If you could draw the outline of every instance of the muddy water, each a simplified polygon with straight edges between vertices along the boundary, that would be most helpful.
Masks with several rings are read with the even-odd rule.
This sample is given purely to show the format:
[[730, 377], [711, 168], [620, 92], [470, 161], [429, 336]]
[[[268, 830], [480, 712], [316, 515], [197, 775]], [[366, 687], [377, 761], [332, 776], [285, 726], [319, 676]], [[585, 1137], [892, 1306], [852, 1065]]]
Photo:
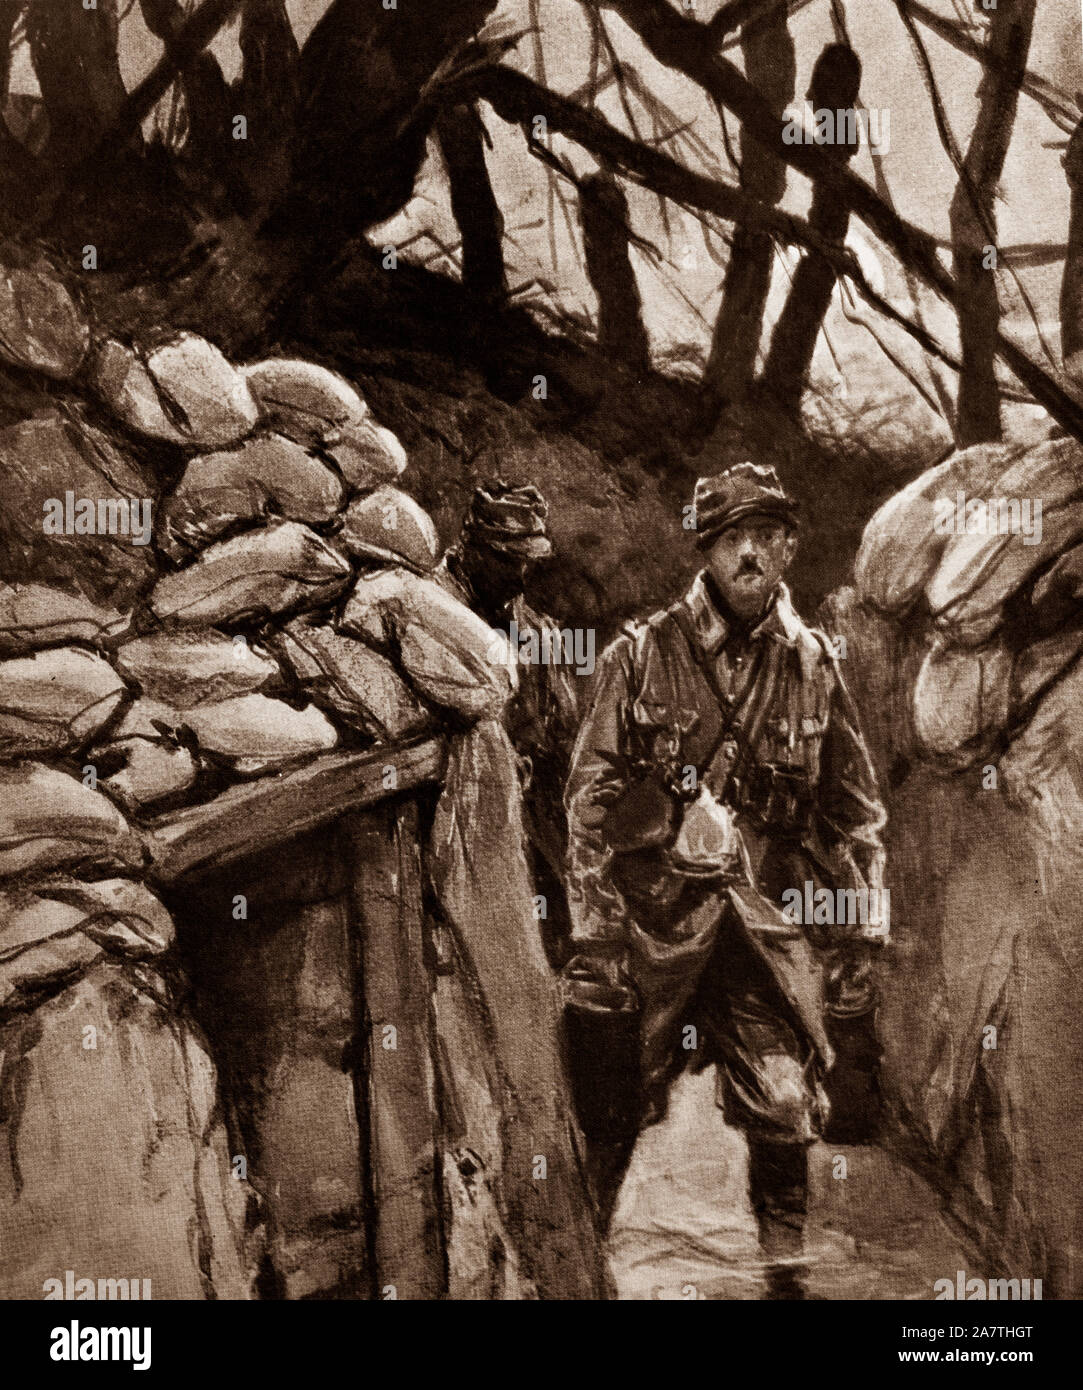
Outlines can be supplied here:
[[[609, 1245], [610, 1265], [620, 1298], [759, 1300], [765, 1296], [764, 1270], [747, 1195], [747, 1151], [741, 1133], [726, 1125], [714, 1102], [714, 1069], [681, 1078], [673, 1089], [668, 1119], [641, 1136], [617, 1205]], [[935, 1193], [919, 1178], [880, 1149], [869, 1147], [830, 1147], [820, 1143], [811, 1150], [810, 1207], [804, 1254], [796, 1269], [809, 1299], [932, 1299], [934, 1280], [955, 1276], [958, 1270], [982, 1274], [939, 1216]]]

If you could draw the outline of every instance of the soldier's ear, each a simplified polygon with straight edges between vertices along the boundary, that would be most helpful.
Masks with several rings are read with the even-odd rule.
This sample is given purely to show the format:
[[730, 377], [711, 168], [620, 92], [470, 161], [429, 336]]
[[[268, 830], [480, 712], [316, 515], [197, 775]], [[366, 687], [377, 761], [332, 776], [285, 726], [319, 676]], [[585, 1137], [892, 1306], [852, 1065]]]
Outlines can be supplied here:
[[796, 553], [798, 545], [798, 535], [796, 531], [790, 531], [787, 535], [784, 552], [784, 563], [787, 568], [790, 565]]

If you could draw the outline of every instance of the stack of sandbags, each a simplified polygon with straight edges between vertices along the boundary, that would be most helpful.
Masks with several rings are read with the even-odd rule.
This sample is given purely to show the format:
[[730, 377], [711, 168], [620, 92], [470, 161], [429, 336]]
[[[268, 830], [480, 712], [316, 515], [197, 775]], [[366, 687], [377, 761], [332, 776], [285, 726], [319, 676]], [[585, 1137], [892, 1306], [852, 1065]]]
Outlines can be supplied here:
[[[315, 364], [293, 359], [270, 359], [238, 370], [215, 358], [214, 386], [231, 400], [233, 390], [252, 403], [254, 413], [236, 417], [237, 428], [249, 438], [228, 448], [201, 453], [190, 459], [176, 487], [163, 502], [157, 543], [178, 564], [227, 531], [275, 516], [330, 530], [350, 497], [396, 478], [406, 465], [406, 453], [393, 434], [376, 423], [356, 389], [344, 378]], [[162, 350], [146, 359], [146, 379], [162, 387]], [[181, 372], [167, 397], [171, 404], [185, 377]], [[197, 340], [188, 334], [181, 345], [190, 354]], [[168, 365], [177, 370], [182, 364], [174, 357]]]
[[[506, 639], [450, 594], [428, 572], [435, 566], [435, 531], [429, 541], [426, 528], [410, 524], [418, 505], [394, 488], [380, 489], [380, 506], [352, 516], [342, 538], [362, 571], [339, 612], [309, 615], [287, 624], [273, 640], [283, 661], [306, 694], [339, 721], [382, 742], [406, 739], [435, 726], [440, 715], [452, 714], [456, 724], [500, 716], [516, 682], [517, 670]], [[380, 519], [383, 506], [394, 505], [400, 518], [395, 528], [384, 531]]]
[[328, 750], [336, 745], [338, 733], [320, 710], [262, 693], [265, 686], [282, 685], [277, 662], [247, 635], [266, 624], [285, 623], [291, 614], [331, 602], [347, 585], [352, 571], [343, 556], [305, 524], [269, 518], [265, 525], [209, 545], [185, 568], [162, 577], [149, 597], [149, 611], [163, 626], [156, 635], [118, 648], [117, 661], [131, 672], [153, 709], [138, 701], [117, 736], [145, 754], [145, 741], [153, 741], [155, 728], [176, 745], [180, 729], [188, 732], [200, 754], [243, 775], [258, 775]]
[[122, 643], [114, 652], [114, 664], [139, 695], [94, 753], [108, 773], [104, 785], [132, 812], [161, 811], [192, 789], [204, 765], [198, 736], [186, 714], [195, 706], [212, 708], [259, 690], [281, 684], [281, 673], [275, 660], [258, 646], [208, 627], [161, 631]]
[[957, 452], [937, 466], [928, 469], [880, 507], [867, 524], [854, 566], [857, 597], [877, 612], [901, 621], [918, 602], [948, 543], [950, 533], [937, 527], [938, 503], [955, 503], [960, 490], [970, 497], [982, 497], [1016, 451], [1003, 444], [982, 444]]
[[[1080, 1052], [1079, 943], [1075, 908], [1083, 878], [1083, 719], [1083, 452], [1077, 440], [1060, 437], [1022, 448], [977, 445], [924, 474], [873, 516], [856, 565], [860, 595], [921, 658], [917, 668], [895, 659], [861, 711], [875, 728], [885, 684], [908, 713], [915, 755], [928, 764], [888, 793], [888, 876], [900, 929], [882, 972], [883, 1086], [907, 1152], [940, 1165], [950, 1211], [963, 1219], [997, 1264], [1043, 1249], [1050, 1257], [1042, 1272], [1067, 1292], [1075, 1285], [1061, 1258], [1065, 1210], [1078, 1226], [1079, 1167], [1064, 1109], [1065, 1086], [1042, 1087], [1050, 1074], [1068, 1078]], [[1034, 1108], [1033, 1097], [1049, 1091], [1048, 1104]], [[1018, 1162], [1006, 1165], [1002, 1155], [1014, 1146]], [[970, 778], [937, 776], [973, 768]]]
[[[167, 802], [189, 775], [180, 750], [239, 775], [258, 775], [335, 747], [340, 727], [368, 741], [412, 736], [431, 723], [428, 714], [388, 661], [334, 630], [333, 610], [352, 576], [351, 516], [405, 467], [405, 453], [395, 437], [376, 423], [352, 384], [322, 366], [291, 359], [271, 359], [234, 371], [256, 413], [243, 421], [247, 437], [234, 447], [195, 454], [160, 507], [157, 545], [179, 568], [162, 575], [147, 599], [151, 619], [162, 628], [155, 649], [135, 643], [117, 659], [143, 695], [116, 734], [129, 756], [116, 790], [129, 802], [144, 797], [149, 783]], [[163, 362], [162, 351], [141, 358], [139, 381], [152, 381], [163, 413], [173, 419], [181, 380], [166, 377], [178, 364], [178, 351]], [[255, 659], [243, 668], [237, 660], [245, 635], [265, 637], [284, 662], [290, 688], [284, 688], [277, 663], [250, 644]], [[200, 349], [206, 377], [228, 393], [236, 386], [216, 357]], [[178, 690], [176, 670], [191, 658], [194, 677]], [[196, 346], [189, 334], [181, 346], [191, 354]], [[420, 509], [401, 493], [402, 507]]]
[[[285, 681], [277, 661], [258, 641], [311, 612], [329, 614], [352, 576], [351, 517], [406, 466], [402, 444], [376, 422], [353, 385], [316, 364], [281, 357], [237, 369], [207, 340], [187, 332], [153, 345], [129, 347], [109, 338], [95, 348], [87, 371], [94, 391], [127, 431], [187, 453], [177, 481], [161, 499], [126, 452], [71, 402], [0, 433], [7, 468], [0, 484], [6, 527], [0, 526], [12, 577], [27, 581], [0, 589], [0, 755], [83, 755], [107, 791], [132, 814], [158, 813], [221, 785], [221, 775], [256, 776], [334, 748], [341, 727], [362, 740], [408, 738], [430, 723], [426, 709], [383, 657], [311, 619], [284, 641], [299, 659]], [[117, 511], [129, 502], [152, 534], [116, 533]], [[59, 531], [41, 526], [51, 502], [58, 508]]]
[[0, 1297], [40, 1299], [47, 1279], [66, 1277], [150, 1279], [152, 1298], [248, 1297], [254, 1265], [246, 1231], [250, 1188], [232, 1169], [229, 1148], [217, 1104], [214, 1067], [161, 966], [174, 940], [172, 921], [160, 901], [139, 880], [145, 857], [141, 840], [109, 798], [68, 773], [30, 760], [0, 768], [0, 1090], [8, 1100], [0, 1111], [0, 1250]]
[[[907, 701], [915, 755], [944, 770], [958, 771], [998, 756], [1025, 735], [1024, 728], [1047, 699], [1058, 707], [1071, 696], [1058, 685], [1083, 651], [1083, 454], [1076, 440], [1058, 436], [1027, 448], [1002, 444], [977, 445], [928, 470], [879, 510], [867, 525], [855, 567], [857, 601], [890, 621], [908, 646], [922, 653], [918, 667], [896, 664], [889, 682]], [[1037, 775], [1040, 759], [1009, 759], [1014, 790], [1024, 794], [1019, 778]]]
[[[339, 618], [346, 597], [366, 631], [377, 625], [353, 591], [359, 571], [402, 574], [405, 589], [435, 565], [440, 548], [431, 521], [390, 484], [405, 468], [406, 453], [345, 378], [313, 364], [281, 357], [240, 368], [192, 332], [140, 345], [97, 340], [56, 278], [32, 266], [0, 282], [0, 357], [71, 383], [68, 396], [41, 397], [38, 413], [0, 431], [0, 872], [0, 1094], [0, 1144], [11, 1159], [0, 1166], [0, 1296], [41, 1297], [45, 1279], [149, 1278], [155, 1297], [246, 1297], [255, 1265], [248, 1184], [231, 1159], [216, 1093], [215, 1069], [185, 1011], [169, 913], [145, 885], [141, 820], [214, 794], [231, 778], [265, 775], [349, 741], [395, 741], [435, 727], [435, 705], [464, 712], [499, 707], [497, 698], [479, 701], [466, 685], [508, 689], [510, 664], [494, 677], [484, 662], [490, 631], [427, 580], [429, 611], [398, 603], [393, 583], [376, 594], [384, 635], [371, 641], [347, 633]], [[311, 1106], [308, 1086], [273, 1097], [292, 1116]], [[367, 517], [378, 517], [382, 546], [364, 547]], [[305, 1046], [323, 1048], [322, 1024], [314, 1022]], [[93, 411], [78, 398], [76, 381], [90, 384]], [[346, 1119], [343, 1151], [359, 1152]], [[338, 1055], [328, 1068], [350, 1090]]]
[[271, 640], [301, 690], [342, 724], [383, 741], [406, 738], [432, 726], [437, 712], [451, 712], [459, 722], [498, 717], [515, 683], [517, 669], [506, 640], [442, 587], [432, 575], [439, 557], [439, 540], [429, 515], [409, 495], [387, 484], [353, 499], [336, 542], [360, 573], [340, 608], [311, 612], [285, 624]]
[[[1077, 441], [1067, 438], [1051, 440], [1024, 453], [1000, 473], [988, 492], [988, 500], [1005, 499], [1020, 508], [1018, 524], [1009, 512], [994, 529], [991, 513], [983, 530], [963, 533], [953, 533], [924, 592], [935, 624], [953, 646], [973, 647], [989, 640], [1003, 627], [1005, 604], [1039, 571], [1083, 538], [1083, 454]], [[1025, 508], [1029, 508], [1031, 534], [1024, 533]], [[1036, 522], [1039, 503], [1041, 508], [1040, 529]]]

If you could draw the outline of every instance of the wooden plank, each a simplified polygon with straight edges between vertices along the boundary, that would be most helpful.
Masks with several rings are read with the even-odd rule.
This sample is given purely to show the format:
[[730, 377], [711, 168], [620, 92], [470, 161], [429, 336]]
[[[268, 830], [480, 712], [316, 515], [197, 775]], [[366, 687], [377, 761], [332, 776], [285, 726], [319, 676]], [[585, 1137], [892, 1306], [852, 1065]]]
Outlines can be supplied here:
[[[447, 748], [444, 739], [429, 739], [409, 744], [390, 745], [362, 753], [331, 753], [316, 759], [301, 768], [228, 789], [209, 802], [162, 816], [145, 829], [144, 839], [152, 861], [151, 876], [163, 885], [206, 869], [212, 869], [281, 843], [355, 810], [368, 807], [442, 777]], [[389, 787], [388, 769], [394, 769], [394, 785]]]
[[411, 801], [346, 818], [342, 824], [351, 841], [353, 911], [358, 930], [367, 1074], [368, 1168], [372, 1202], [370, 1223], [375, 1297], [433, 1301], [446, 1295], [447, 1283], [441, 1213], [438, 1132], [429, 977], [426, 961], [418, 807]]

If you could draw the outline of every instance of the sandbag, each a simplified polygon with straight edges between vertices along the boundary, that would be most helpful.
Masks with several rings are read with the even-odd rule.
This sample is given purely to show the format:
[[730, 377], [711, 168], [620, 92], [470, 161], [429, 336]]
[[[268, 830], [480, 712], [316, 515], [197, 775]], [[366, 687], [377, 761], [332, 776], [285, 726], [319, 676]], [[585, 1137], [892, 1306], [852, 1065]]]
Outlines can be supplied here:
[[298, 359], [272, 358], [240, 368], [266, 424], [288, 438], [306, 446], [334, 445], [340, 441], [346, 426], [360, 423], [367, 414], [367, 406], [352, 384], [339, 374], [317, 364]]
[[184, 725], [184, 716], [182, 712], [164, 702], [143, 697], [134, 701], [124, 712], [120, 720], [111, 732], [113, 743], [136, 737], [148, 739], [175, 742], [177, 733]]
[[235, 444], [252, 431], [258, 419], [258, 409], [245, 380], [216, 347], [196, 334], [184, 333], [142, 354], [110, 338], [96, 352], [91, 368], [93, 386], [106, 404], [130, 429], [153, 438], [176, 444], [204, 448], [220, 448]]
[[63, 642], [79, 642], [94, 643], [106, 638], [122, 635], [130, 623], [130, 614], [95, 603], [82, 595], [34, 583], [22, 585], [0, 584], [0, 656], [12, 655]]
[[124, 766], [103, 780], [102, 785], [129, 813], [136, 814], [146, 811], [189, 790], [196, 782], [200, 768], [195, 756], [188, 748], [164, 739], [133, 737], [108, 746], [103, 751], [107, 754], [121, 754]]
[[8, 877], [32, 870], [37, 872], [81, 865], [106, 865], [129, 869], [141, 869], [146, 858], [141, 842], [111, 799], [67, 773], [33, 762], [0, 768], [0, 876]]
[[320, 710], [311, 705], [299, 710], [283, 701], [254, 693], [203, 703], [180, 711], [156, 700], [142, 699], [134, 703], [116, 729], [114, 744], [131, 739], [142, 739], [170, 746], [197, 747], [200, 751], [226, 762], [235, 771], [254, 775], [328, 750], [337, 744], [338, 733]]
[[431, 517], [413, 498], [398, 488], [384, 485], [351, 502], [347, 509], [336, 542], [354, 558], [363, 561], [381, 560], [393, 565], [404, 564], [421, 573], [432, 572], [440, 556], [439, 537]]
[[211, 702], [259, 690], [280, 677], [279, 666], [267, 652], [241, 637], [234, 639], [211, 628], [205, 630], [184, 628], [137, 638], [118, 647], [114, 654], [114, 664], [127, 680], [134, 682], [147, 697], [178, 709], [184, 709], [201, 702]]
[[1076, 814], [1080, 760], [1083, 756], [1083, 723], [1078, 715], [1083, 703], [1083, 663], [1075, 662], [1038, 702], [1031, 718], [1013, 737], [999, 764], [1006, 788], [1014, 800], [1023, 805], [1040, 807], [1043, 824], [1053, 834], [1062, 834], [1069, 839], [1078, 834]]
[[33, 1005], [50, 986], [110, 953], [130, 959], [148, 958], [165, 953], [175, 940], [172, 920], [161, 901], [144, 885], [133, 880], [116, 878], [90, 882], [59, 876], [36, 884], [34, 888], [0, 891], [0, 1019], [9, 1011]]
[[498, 718], [518, 684], [517, 662], [505, 635], [495, 631], [433, 580], [395, 566], [360, 578], [346, 603], [339, 626], [342, 631], [358, 637], [385, 654], [395, 652], [395, 661], [417, 692], [437, 706], [454, 711], [468, 719]]
[[72, 1271], [75, 1279], [138, 1281], [130, 1298], [250, 1298], [258, 1246], [250, 1234], [253, 1193], [231, 1170], [231, 1151], [219, 1108], [214, 1066], [157, 962], [172, 940], [172, 924], [162, 905], [142, 885], [121, 881], [84, 884], [65, 881], [46, 883], [37, 894], [0, 895], [0, 1088], [6, 1102], [0, 1114], [0, 1297], [38, 1300]]
[[900, 615], [912, 606], [924, 589], [950, 538], [936, 529], [938, 499], [954, 499], [960, 490], [970, 496], [979, 496], [1019, 450], [1000, 444], [979, 444], [958, 452], [936, 467], [926, 470], [877, 510], [866, 525], [854, 567], [855, 581], [859, 596], [872, 607], [888, 615]]
[[987, 754], [1008, 724], [1012, 656], [1002, 640], [976, 649], [954, 649], [934, 640], [921, 666], [913, 692], [913, 724], [918, 752], [931, 760], [961, 770]]
[[882, 789], [887, 787], [898, 759], [910, 757], [912, 737], [909, 706], [914, 664], [907, 637], [898, 624], [860, 601], [853, 586], [845, 586], [827, 595], [816, 615], [816, 625], [826, 634], [840, 663], [847, 688], [860, 714], [862, 731]]
[[332, 470], [298, 444], [281, 435], [259, 435], [248, 440], [237, 450], [200, 455], [189, 463], [174, 492], [161, 503], [160, 546], [175, 561], [204, 546], [239, 521], [252, 522], [271, 514], [317, 526], [332, 520], [344, 502], [342, 483]]
[[[7, 581], [58, 582], [66, 588], [78, 587], [96, 603], [125, 607], [150, 582], [157, 571], [151, 545], [134, 544], [131, 534], [115, 534], [109, 529], [120, 508], [134, 503], [141, 526], [148, 501], [153, 505], [154, 485], [120, 452], [111, 440], [75, 412], [49, 411], [0, 431], [0, 570]], [[76, 502], [93, 502], [94, 530], [83, 534], [74, 532]], [[73, 533], [67, 534], [68, 518], [65, 509], [70, 494]]]
[[343, 427], [341, 440], [326, 448], [351, 489], [361, 490], [394, 480], [404, 471], [408, 460], [404, 447], [392, 431], [378, 424], [370, 414]]
[[57, 379], [69, 379], [78, 371], [89, 345], [89, 327], [73, 298], [53, 268], [42, 259], [34, 264], [17, 268], [6, 268], [0, 280], [0, 357], [18, 366], [35, 370]]
[[1079, 616], [1083, 606], [1083, 544], [1078, 544], [1065, 551], [1035, 582], [1031, 596], [1031, 604], [1035, 621], [1042, 630], [1049, 631]]
[[311, 705], [299, 710], [283, 702], [258, 694], [250, 694], [211, 704], [196, 706], [185, 713], [185, 721], [195, 734], [201, 749], [227, 760], [240, 773], [258, 774], [298, 759], [330, 750], [337, 744], [337, 732], [322, 712]]
[[1077, 620], [1076, 624], [1029, 643], [1017, 653], [1012, 674], [1012, 711], [1014, 717], [1027, 710], [1031, 703], [1042, 695], [1048, 687], [1066, 672], [1083, 654], [1083, 625]]
[[107, 661], [83, 648], [63, 647], [44, 650], [30, 656], [0, 661], [0, 755], [7, 756], [63, 751], [80, 746], [110, 719], [126, 695], [126, 686]]
[[182, 571], [162, 577], [150, 596], [150, 605], [157, 618], [185, 624], [233, 623], [250, 617], [271, 618], [299, 605], [314, 606], [331, 598], [347, 581], [351, 572], [347, 561], [303, 524], [290, 521], [271, 524], [212, 545]]
[[331, 627], [298, 619], [287, 625], [275, 639], [294, 674], [312, 701], [331, 710], [343, 721], [380, 739], [396, 741], [419, 733], [431, 725], [432, 718], [389, 660], [355, 638], [340, 634]]
[[952, 536], [924, 592], [937, 625], [955, 645], [977, 645], [989, 638], [1001, 622], [1003, 605], [1025, 582], [1029, 576], [1083, 536], [1083, 461], [1077, 441], [1057, 438], [1031, 450], [1006, 469], [987, 490], [989, 499], [1042, 500], [1040, 539], [1012, 531], [1005, 534], [965, 534]]

